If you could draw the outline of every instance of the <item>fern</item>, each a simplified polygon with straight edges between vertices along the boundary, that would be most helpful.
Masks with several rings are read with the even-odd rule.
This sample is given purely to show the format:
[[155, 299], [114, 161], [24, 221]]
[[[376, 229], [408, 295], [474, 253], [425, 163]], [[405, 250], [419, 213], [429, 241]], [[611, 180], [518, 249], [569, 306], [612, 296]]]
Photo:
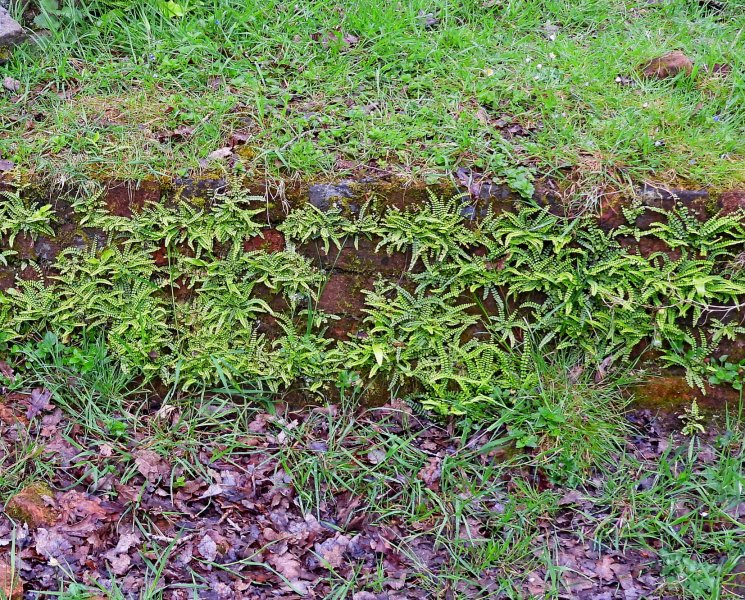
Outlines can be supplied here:
[[34, 202], [30, 202], [23, 197], [22, 193], [26, 188], [22, 186], [17, 186], [13, 189], [7, 190], [0, 190], [0, 237], [7, 236], [8, 245], [12, 247], [18, 235], [27, 235], [35, 241], [39, 235], [46, 235], [51, 237], [55, 235], [52, 225], [56, 220], [52, 206], [48, 204], [44, 205]]
[[394, 207], [386, 213], [380, 225], [380, 241], [376, 249], [385, 248], [390, 252], [411, 251], [411, 269], [421, 257], [427, 267], [432, 260], [441, 261], [458, 257], [466, 257], [465, 247], [473, 242], [473, 234], [464, 227], [464, 219], [461, 213], [461, 202], [456, 198], [445, 200], [436, 196], [429, 190], [427, 204], [417, 211], [403, 212]]
[[719, 255], [728, 248], [734, 246], [741, 247], [745, 239], [745, 229], [742, 222], [742, 215], [725, 215], [719, 214], [703, 221], [698, 219], [685, 205], [678, 203], [672, 211], [667, 211], [652, 206], [648, 210], [665, 215], [666, 222], [658, 221], [652, 223], [647, 231], [641, 234], [654, 236], [662, 240], [672, 249], [684, 248], [696, 251], [703, 257], [710, 255]]

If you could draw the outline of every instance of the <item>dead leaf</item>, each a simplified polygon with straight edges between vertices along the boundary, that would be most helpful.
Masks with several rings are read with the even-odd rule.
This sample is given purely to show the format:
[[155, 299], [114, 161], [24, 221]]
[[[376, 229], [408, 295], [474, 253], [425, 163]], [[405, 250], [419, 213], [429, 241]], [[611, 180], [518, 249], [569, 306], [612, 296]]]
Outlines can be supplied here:
[[217, 545], [215, 541], [209, 535], [205, 535], [199, 543], [197, 547], [201, 556], [208, 562], [214, 562], [217, 556]]
[[72, 546], [69, 540], [54, 529], [50, 529], [40, 528], [36, 535], [36, 541], [35, 548], [38, 554], [45, 557], [49, 560], [64, 563], [64, 554], [72, 550]]
[[430, 489], [435, 490], [439, 489], [439, 482], [441, 475], [441, 469], [442, 457], [431, 457], [426, 466], [422, 468], [418, 474], [418, 476]]
[[573, 504], [577, 504], [583, 497], [579, 491], [575, 490], [570, 490], [561, 497], [558, 502], [558, 506], [564, 506]]
[[338, 569], [344, 563], [344, 553], [350, 542], [349, 538], [341, 534], [336, 534], [335, 538], [330, 538], [319, 544], [315, 545], [316, 553], [320, 556], [324, 563], [333, 569]]
[[[8, 363], [4, 361], [0, 361], [0, 374], [11, 382], [15, 380], [14, 372], [12, 368]], [[2, 168], [2, 162], [11, 162], [9, 161], [0, 161], [0, 170], [4, 170]], [[10, 163], [12, 169], [12, 163]]]
[[433, 12], [427, 12], [424, 10], [420, 10], [417, 16], [420, 25], [426, 29], [433, 29], [439, 25], [440, 21]]
[[241, 132], [233, 132], [230, 137], [230, 143], [232, 147], [246, 144], [251, 138], [250, 134]]
[[595, 571], [597, 575], [602, 581], [615, 581], [615, 575], [612, 569], [616, 562], [608, 555], [604, 555], [600, 560], [595, 562]]
[[598, 368], [594, 378], [596, 383], [602, 382], [607, 375], [613, 362], [613, 356], [607, 356], [598, 366]]
[[286, 551], [283, 555], [273, 555], [269, 560], [270, 564], [281, 574], [291, 582], [298, 579], [303, 573], [302, 566], [298, 558]]
[[331, 45], [343, 51], [355, 46], [359, 43], [359, 37], [350, 33], [343, 33], [339, 28], [328, 32], [324, 34], [320, 32], [311, 33], [311, 38], [315, 41], [320, 41], [324, 48], [329, 48]]
[[386, 459], [387, 453], [381, 449], [374, 449], [369, 451], [367, 455], [367, 459], [371, 464], [376, 465], [382, 463]]
[[23, 584], [19, 576], [17, 564], [13, 568], [4, 557], [0, 561], [0, 597], [9, 600], [21, 600], [23, 596]]
[[347, 46], [352, 47], [358, 44], [359, 42], [359, 37], [352, 34], [347, 33], [342, 38], [344, 42]]
[[20, 81], [11, 77], [7, 76], [3, 79], [3, 88], [11, 92], [19, 92], [21, 85]]
[[128, 553], [131, 547], [140, 542], [140, 536], [135, 533], [126, 533], [121, 535], [115, 548], [111, 549], [103, 555], [109, 562], [113, 573], [120, 576], [123, 575], [128, 571], [131, 564], [131, 559]]
[[207, 161], [211, 161], [220, 160], [232, 156], [234, 150], [229, 146], [217, 149], [208, 154], [206, 158]]
[[135, 464], [139, 472], [149, 481], [154, 482], [167, 473], [169, 469], [162, 457], [155, 452], [150, 450], [139, 450], [134, 453], [135, 460]]
[[30, 420], [37, 416], [40, 412], [53, 408], [52, 404], [49, 401], [51, 397], [51, 393], [49, 390], [38, 388], [34, 388], [31, 393], [27, 401], [28, 407], [26, 414], [26, 417]]
[[116, 555], [113, 559], [109, 561], [113, 573], [120, 576], [125, 574], [128, 570], [131, 564], [131, 559], [128, 554], [119, 554], [121, 555]]
[[192, 136], [195, 130], [193, 126], [181, 125], [172, 131], [172, 138], [179, 139], [185, 139]]
[[200, 496], [197, 498], [200, 500], [208, 498], [215, 496], [218, 496], [224, 493], [225, 489], [222, 485], [216, 484], [210, 484], [207, 490]]
[[577, 364], [569, 370], [569, 380], [571, 384], [576, 384], [579, 380], [584, 371], [584, 366], [580, 364]]
[[477, 111], [475, 112], [474, 117], [483, 125], [487, 125], [489, 121], [489, 117], [487, 112], [484, 107], [479, 107]]

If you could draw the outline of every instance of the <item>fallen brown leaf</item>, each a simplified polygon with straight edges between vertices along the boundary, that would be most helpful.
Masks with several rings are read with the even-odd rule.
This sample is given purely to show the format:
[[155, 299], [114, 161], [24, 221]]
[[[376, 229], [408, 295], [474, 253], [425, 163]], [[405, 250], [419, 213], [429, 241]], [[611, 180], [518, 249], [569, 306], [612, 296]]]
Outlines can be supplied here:
[[20, 81], [11, 77], [7, 76], [3, 79], [3, 88], [11, 92], [19, 92], [21, 85]]
[[37, 416], [40, 412], [53, 408], [52, 404], [49, 401], [51, 397], [51, 393], [49, 390], [38, 388], [32, 389], [32, 391], [27, 401], [28, 407], [26, 414], [26, 417], [30, 420]]
[[0, 561], [0, 598], [11, 600], [21, 600], [23, 596], [23, 584], [19, 576], [18, 570], [18, 566], [11, 567], [11, 564], [3, 557]]

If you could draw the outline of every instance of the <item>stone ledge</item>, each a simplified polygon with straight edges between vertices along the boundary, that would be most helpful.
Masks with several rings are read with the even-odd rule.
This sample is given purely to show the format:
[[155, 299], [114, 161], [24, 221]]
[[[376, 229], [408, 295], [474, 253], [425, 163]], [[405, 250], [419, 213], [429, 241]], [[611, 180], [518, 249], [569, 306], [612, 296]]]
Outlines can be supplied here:
[[0, 6], [0, 47], [11, 47], [20, 43], [26, 39], [26, 33], [18, 22], [14, 20], [6, 9]]

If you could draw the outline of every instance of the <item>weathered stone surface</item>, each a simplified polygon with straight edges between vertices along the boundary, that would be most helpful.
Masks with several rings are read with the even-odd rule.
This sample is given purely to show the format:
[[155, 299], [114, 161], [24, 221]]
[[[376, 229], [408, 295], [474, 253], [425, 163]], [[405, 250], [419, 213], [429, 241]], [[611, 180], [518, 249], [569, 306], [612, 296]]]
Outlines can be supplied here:
[[648, 408], [665, 412], [676, 411], [681, 411], [695, 400], [701, 408], [710, 412], [721, 411], [727, 406], [736, 406], [739, 399], [739, 393], [731, 387], [722, 385], [718, 386], [707, 385], [705, 395], [697, 388], [690, 388], [683, 375], [672, 375], [666, 374], [665, 376], [653, 377], [634, 387], [634, 406], [638, 408]]
[[320, 243], [310, 242], [299, 247], [299, 252], [310, 259], [319, 262], [321, 267], [325, 269], [333, 269], [353, 273], [378, 273], [392, 275], [400, 275], [408, 270], [410, 262], [409, 253], [393, 252], [389, 256], [383, 248], [375, 252], [379, 240], [362, 237], [358, 240], [356, 248], [353, 239], [347, 239], [340, 250], [332, 243], [327, 254]]
[[326, 312], [338, 315], [347, 315], [355, 317], [362, 317], [365, 297], [362, 291], [373, 289], [375, 277], [348, 273], [333, 273], [329, 278], [319, 298], [318, 307]]
[[689, 74], [693, 71], [693, 63], [682, 51], [674, 51], [655, 58], [641, 66], [641, 73], [646, 77], [651, 78], [664, 79], [673, 77], [682, 72]]
[[11, 498], [6, 507], [6, 514], [12, 518], [25, 523], [32, 529], [52, 524], [57, 521], [58, 515], [53, 505], [52, 492], [45, 485], [35, 484], [25, 488]]
[[15, 45], [19, 43], [25, 39], [25, 33], [22, 27], [10, 15], [6, 9], [0, 6], [0, 47], [7, 47]]
[[173, 188], [179, 192], [182, 198], [187, 199], [204, 199], [214, 193], [218, 190], [225, 187], [226, 183], [225, 179], [221, 177], [212, 177], [206, 176], [204, 177], [178, 177], [173, 180]]
[[282, 233], [275, 229], [262, 230], [262, 236], [256, 236], [245, 241], [244, 244], [244, 251], [249, 252], [263, 250], [267, 252], [282, 252], [285, 248], [285, 239]]
[[660, 201], [680, 201], [686, 203], [690, 203], [709, 199], [709, 192], [705, 189], [686, 189], [670, 188], [650, 183], [645, 183], [639, 188], [639, 193], [645, 204], [652, 206], [660, 206]]
[[12, 567], [9, 561], [4, 558], [0, 558], [0, 598], [11, 600], [21, 600], [23, 597], [23, 585], [18, 573], [18, 566]]
[[140, 210], [149, 202], [158, 202], [161, 197], [161, 187], [158, 182], [152, 181], [133, 182], [111, 181], [107, 187], [104, 199], [107, 209], [112, 215], [127, 217], [131, 217], [134, 210]]
[[335, 200], [342, 198], [354, 198], [354, 193], [347, 183], [341, 182], [336, 184], [318, 184], [310, 186], [308, 192], [308, 201], [317, 208], [325, 211], [332, 207]]
[[725, 214], [730, 214], [735, 212], [740, 209], [745, 210], [745, 189], [737, 190], [728, 190], [722, 194], [719, 199], [719, 204]]

